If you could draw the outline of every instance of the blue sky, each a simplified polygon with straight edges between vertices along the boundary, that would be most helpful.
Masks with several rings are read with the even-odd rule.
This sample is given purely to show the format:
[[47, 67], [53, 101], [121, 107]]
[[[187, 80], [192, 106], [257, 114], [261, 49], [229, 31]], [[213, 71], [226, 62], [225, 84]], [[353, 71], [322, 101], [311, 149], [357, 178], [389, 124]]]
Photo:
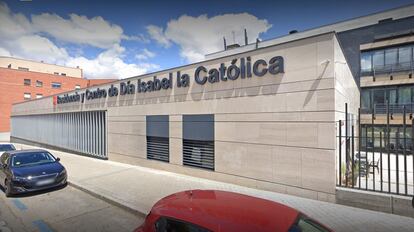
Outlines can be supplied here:
[[233, 32], [236, 43], [243, 41], [243, 28], [247, 29], [250, 42], [254, 42], [256, 37], [265, 40], [287, 34], [291, 30], [295, 29], [300, 31], [409, 4], [413, 4], [414, 0], [396, 0], [388, 1], [376, 0], [357, 1], [353, 0], [343, 1], [262, 1], [258, 0], [218, 1], [127, 1], [109, 1], [45, 0], [19, 1], [0, 1], [0, 55], [13, 56], [70, 66], [81, 66], [87, 78], [124, 78], [149, 72], [182, 65], [202, 60], [204, 55], [222, 49], [222, 37], [226, 36], [228, 43], [233, 42]]

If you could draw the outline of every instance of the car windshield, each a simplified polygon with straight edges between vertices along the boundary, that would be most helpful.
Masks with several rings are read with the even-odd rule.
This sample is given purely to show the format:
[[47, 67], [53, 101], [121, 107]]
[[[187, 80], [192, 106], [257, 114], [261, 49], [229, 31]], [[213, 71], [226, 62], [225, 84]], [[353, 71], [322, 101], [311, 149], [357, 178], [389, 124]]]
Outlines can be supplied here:
[[10, 144], [0, 144], [0, 152], [10, 151], [15, 150], [14, 146]]
[[329, 230], [328, 230], [323, 226], [311, 219], [301, 215], [298, 219], [296, 224], [293, 225], [289, 230], [289, 232], [329, 232]]
[[37, 165], [55, 162], [56, 161], [55, 159], [50, 153], [46, 152], [29, 152], [31, 153], [27, 153], [17, 154], [13, 156], [12, 157], [12, 166], [15, 167], [21, 167], [26, 166]]

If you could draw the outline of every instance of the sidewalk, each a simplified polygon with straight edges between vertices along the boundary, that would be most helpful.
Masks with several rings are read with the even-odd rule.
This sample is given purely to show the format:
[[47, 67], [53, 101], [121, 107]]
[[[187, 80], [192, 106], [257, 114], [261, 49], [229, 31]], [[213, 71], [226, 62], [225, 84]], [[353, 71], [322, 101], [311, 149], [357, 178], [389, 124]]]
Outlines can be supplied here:
[[[299, 210], [337, 231], [413, 231], [414, 225], [414, 219], [406, 217], [361, 209], [324, 202], [244, 187], [232, 184], [214, 181], [168, 172], [130, 165], [109, 161], [95, 159], [58, 151], [49, 150], [56, 156], [60, 157], [62, 162], [67, 169], [71, 185], [137, 213], [144, 214], [148, 213], [154, 203], [163, 197], [176, 192], [191, 189], [215, 189], [236, 192], [263, 198], [283, 203]], [[33, 147], [16, 143], [16, 149], [27, 149]]]

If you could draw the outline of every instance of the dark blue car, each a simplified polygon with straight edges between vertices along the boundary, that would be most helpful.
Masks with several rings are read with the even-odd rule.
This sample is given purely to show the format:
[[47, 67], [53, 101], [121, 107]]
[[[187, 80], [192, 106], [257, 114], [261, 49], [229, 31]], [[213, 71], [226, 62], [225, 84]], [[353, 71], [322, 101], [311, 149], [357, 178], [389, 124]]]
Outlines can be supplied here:
[[47, 189], [60, 186], [65, 185], [67, 180], [67, 174], [65, 169], [61, 163], [59, 158], [56, 158], [51, 154], [47, 150], [22, 150], [8, 151], [2, 154], [0, 158], [0, 184], [3, 185], [4, 191], [7, 197], [17, 194], [30, 192]]

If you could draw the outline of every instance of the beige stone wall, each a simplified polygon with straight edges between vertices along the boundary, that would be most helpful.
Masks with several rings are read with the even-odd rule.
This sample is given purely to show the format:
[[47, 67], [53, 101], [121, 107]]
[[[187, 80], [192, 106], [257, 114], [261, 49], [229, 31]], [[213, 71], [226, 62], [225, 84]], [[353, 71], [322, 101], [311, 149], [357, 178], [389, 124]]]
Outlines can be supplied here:
[[57, 65], [33, 61], [20, 59], [11, 57], [1, 57], [0, 55], [0, 67], [7, 68], [10, 64], [12, 69], [17, 69], [20, 67], [27, 68], [30, 70], [28, 71], [36, 72], [52, 74], [55, 74], [55, 72], [60, 73], [57, 75], [61, 75], [63, 72], [67, 76], [81, 78], [83, 77], [82, 70], [83, 69], [72, 67], [68, 67]]
[[[303, 196], [326, 201], [334, 201], [335, 187], [335, 123], [337, 112], [343, 109], [342, 102], [347, 101], [355, 105], [356, 94], [355, 83], [347, 84], [353, 79], [347, 65], [336, 63], [345, 62], [334, 34], [330, 33], [233, 56], [209, 61], [201, 63], [207, 68], [217, 68], [222, 61], [228, 66], [232, 59], [251, 56], [253, 61], [259, 59], [269, 60], [272, 56], [283, 56], [285, 63], [285, 74], [268, 75], [211, 84], [199, 85], [194, 82], [194, 70], [201, 64], [196, 64], [157, 73], [157, 77], [167, 77], [169, 72], [181, 71], [191, 76], [191, 86], [187, 88], [175, 88], [167, 90], [88, 101], [83, 104], [74, 103], [59, 105], [53, 108], [51, 97], [15, 105], [12, 114], [38, 114], [85, 110], [106, 109], [108, 113], [108, 157], [112, 160], [151, 167], [181, 173], [240, 184], [247, 186]], [[182, 166], [182, 118], [183, 114], [215, 114], [215, 172]], [[146, 159], [146, 115], [170, 115], [170, 164]], [[148, 81], [153, 77], [148, 75], [141, 78]], [[136, 85], [136, 78], [130, 80]], [[98, 86], [107, 89], [109, 85]]]

